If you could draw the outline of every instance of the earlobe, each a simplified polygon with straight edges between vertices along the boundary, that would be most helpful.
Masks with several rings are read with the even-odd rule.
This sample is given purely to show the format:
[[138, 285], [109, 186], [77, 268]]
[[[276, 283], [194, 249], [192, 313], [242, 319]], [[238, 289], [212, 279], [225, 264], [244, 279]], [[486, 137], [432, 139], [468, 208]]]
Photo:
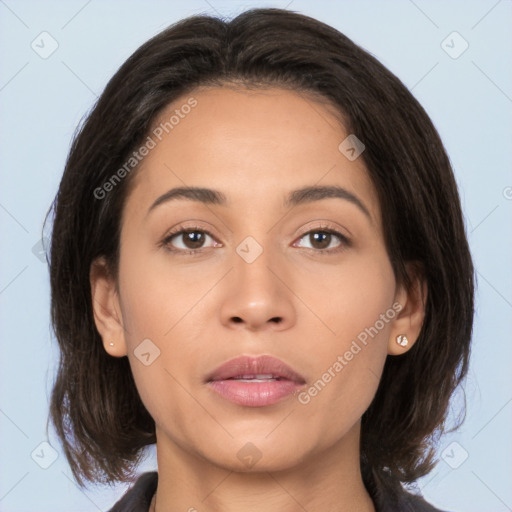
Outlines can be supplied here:
[[101, 257], [92, 262], [90, 273], [90, 279], [92, 306], [96, 327], [102, 338], [105, 351], [113, 357], [124, 357], [127, 353], [124, 327], [117, 293], [115, 280], [109, 271], [105, 258]]
[[390, 333], [390, 338], [388, 344], [388, 355], [400, 355], [406, 353], [416, 343], [422, 328], [425, 315], [425, 311], [427, 294], [427, 286], [422, 267], [416, 262], [411, 262], [406, 265], [411, 282], [411, 286], [407, 289], [404, 285], [400, 286], [395, 298], [402, 307], [393, 322], [393, 326]]

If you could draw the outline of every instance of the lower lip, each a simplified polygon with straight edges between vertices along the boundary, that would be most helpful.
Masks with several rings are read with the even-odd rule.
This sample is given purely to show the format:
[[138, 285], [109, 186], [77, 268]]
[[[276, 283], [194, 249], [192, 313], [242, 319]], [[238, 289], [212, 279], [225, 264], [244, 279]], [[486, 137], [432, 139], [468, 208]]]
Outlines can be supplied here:
[[251, 407], [260, 407], [275, 404], [285, 397], [295, 393], [304, 386], [303, 385], [289, 380], [285, 380], [262, 382], [242, 382], [234, 380], [221, 380], [217, 381], [209, 381], [208, 386], [224, 398], [236, 404]]

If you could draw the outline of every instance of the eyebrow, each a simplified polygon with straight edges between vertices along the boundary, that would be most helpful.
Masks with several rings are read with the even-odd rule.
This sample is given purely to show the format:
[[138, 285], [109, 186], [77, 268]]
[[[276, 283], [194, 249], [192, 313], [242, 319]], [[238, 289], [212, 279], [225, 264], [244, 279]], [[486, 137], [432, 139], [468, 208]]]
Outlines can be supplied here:
[[[294, 190], [290, 192], [284, 203], [285, 208], [292, 207], [317, 201], [329, 198], [336, 198], [348, 201], [354, 205], [372, 221], [370, 213], [364, 204], [357, 196], [340, 186], [331, 185], [329, 186], [309, 186]], [[178, 187], [169, 190], [155, 200], [148, 210], [147, 215], [160, 205], [174, 200], [181, 199], [196, 201], [206, 204], [226, 206], [228, 202], [226, 195], [217, 190], [201, 187]]]

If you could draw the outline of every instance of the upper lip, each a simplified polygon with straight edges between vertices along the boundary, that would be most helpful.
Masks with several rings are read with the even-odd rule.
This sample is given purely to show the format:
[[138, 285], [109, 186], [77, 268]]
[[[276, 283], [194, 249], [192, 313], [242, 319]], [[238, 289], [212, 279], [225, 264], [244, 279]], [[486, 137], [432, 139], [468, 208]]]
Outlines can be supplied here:
[[301, 384], [305, 384], [305, 379], [282, 361], [271, 356], [263, 355], [258, 357], [240, 356], [230, 360], [220, 366], [207, 377], [207, 382], [230, 379], [231, 378], [261, 375], [271, 375], [275, 378], [281, 378], [293, 381]]

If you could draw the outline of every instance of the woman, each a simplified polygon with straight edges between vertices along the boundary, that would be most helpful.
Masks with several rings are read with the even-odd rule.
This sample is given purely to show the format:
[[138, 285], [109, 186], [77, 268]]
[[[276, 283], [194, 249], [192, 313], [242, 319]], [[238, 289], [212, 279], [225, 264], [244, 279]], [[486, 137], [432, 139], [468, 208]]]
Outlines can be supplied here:
[[131, 481], [146, 446], [156, 443], [158, 472], [145, 473], [111, 511], [276, 510], [436, 511], [420, 496], [403, 487], [432, 470], [436, 438], [443, 432], [450, 397], [467, 372], [473, 317], [473, 269], [452, 169], [441, 141], [428, 116], [404, 85], [374, 58], [336, 30], [307, 16], [279, 9], [251, 9], [229, 22], [197, 15], [171, 26], [138, 49], [115, 74], [74, 140], [55, 202], [51, 254], [52, 323], [61, 349], [61, 361], [51, 400], [51, 418], [78, 483]]

